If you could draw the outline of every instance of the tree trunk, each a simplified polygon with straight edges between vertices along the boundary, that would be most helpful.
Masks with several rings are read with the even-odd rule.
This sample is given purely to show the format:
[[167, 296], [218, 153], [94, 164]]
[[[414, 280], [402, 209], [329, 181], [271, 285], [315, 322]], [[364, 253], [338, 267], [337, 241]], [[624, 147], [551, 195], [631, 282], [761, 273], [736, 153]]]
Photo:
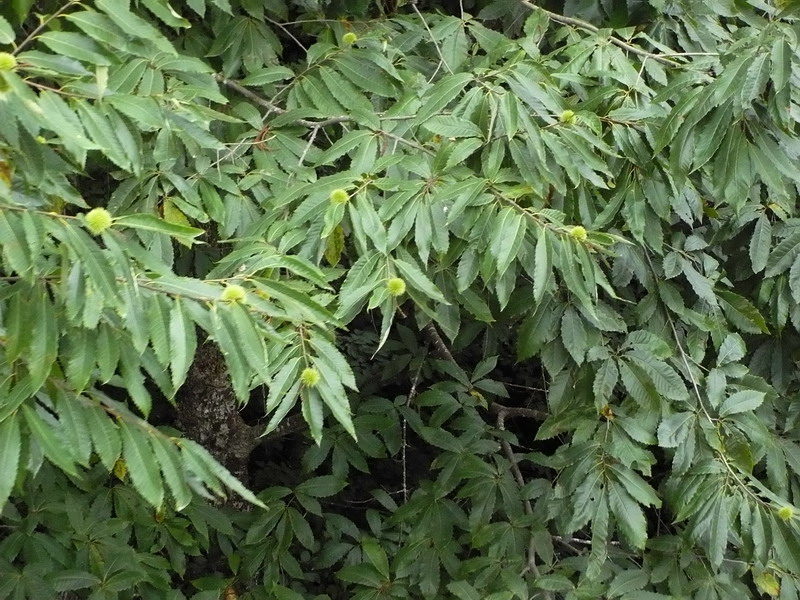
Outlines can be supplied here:
[[[258, 442], [257, 428], [248, 425], [239, 414], [236, 398], [230, 381], [223, 356], [216, 344], [211, 341], [207, 341], [199, 346], [185, 383], [178, 396], [177, 409], [178, 426], [185, 435], [204, 446], [214, 457], [246, 485], [249, 485], [248, 458]], [[239, 499], [228, 503], [242, 508]]]

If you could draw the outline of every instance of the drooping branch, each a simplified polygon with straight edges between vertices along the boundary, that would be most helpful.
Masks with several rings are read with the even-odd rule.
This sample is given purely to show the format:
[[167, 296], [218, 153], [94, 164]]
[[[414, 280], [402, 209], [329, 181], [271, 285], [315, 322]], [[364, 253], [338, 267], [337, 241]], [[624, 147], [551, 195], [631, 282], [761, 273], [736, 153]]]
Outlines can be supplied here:
[[[527, 0], [520, 0], [521, 4], [532, 10], [540, 11], [547, 15], [549, 19], [563, 25], [574, 27], [592, 33], [599, 33], [600, 29], [592, 24], [577, 18], [561, 15], [547, 10]], [[633, 45], [617, 37], [610, 35], [608, 39], [611, 43], [628, 52], [646, 58], [654, 60], [664, 65], [672, 67], [680, 67], [682, 64], [659, 54], [653, 53]]]
[[[513, 451], [509, 442], [501, 436], [500, 443], [504, 453], [509, 462], [511, 471], [518, 486], [522, 490], [526, 484]], [[531, 532], [527, 553], [527, 564], [522, 574], [529, 572], [538, 577], [540, 573], [535, 560], [535, 544], [533, 532]], [[505, 432], [505, 418], [507, 414], [506, 410], [501, 409], [497, 411], [496, 426], [501, 432]], [[523, 498], [523, 504], [526, 515], [530, 516], [534, 515], [532, 504], [528, 498]], [[545, 592], [545, 598], [549, 600], [551, 597], [549, 592]]]
[[[267, 110], [265, 117], [272, 113], [280, 115], [287, 113], [288, 111], [242, 85], [238, 82], [218, 73], [214, 75], [215, 79], [227, 87], [252, 101]], [[296, 119], [292, 122], [312, 129], [312, 133], [308, 144], [299, 162], [302, 163], [318, 132], [322, 128], [332, 125], [351, 122], [355, 120], [352, 116], [342, 115], [316, 121], [302, 118]], [[435, 155], [434, 151], [413, 141], [383, 129], [371, 129], [374, 133], [394, 140], [405, 145], [430, 155]], [[415, 115], [385, 116], [378, 112], [380, 119], [388, 121], [401, 121], [413, 119]]]
[[[493, 402], [490, 409], [496, 413], [496, 426], [501, 432], [505, 432], [505, 420], [507, 416], [531, 418], [542, 421], [547, 418], [547, 414], [537, 410], [518, 407], [509, 407]], [[428, 339], [439, 355], [457, 365], [455, 359], [433, 323], [429, 322], [423, 329]], [[510, 465], [511, 472], [519, 488], [524, 489], [525, 481], [509, 441], [501, 437], [500, 441], [501, 447]], [[527, 554], [527, 565], [522, 574], [529, 572], [538, 577], [540, 573], [535, 561], [535, 538], [531, 532]], [[533, 516], [534, 512], [530, 500], [526, 498], [523, 502], [526, 515]], [[549, 600], [551, 596], [549, 592], [545, 592], [545, 598]]]

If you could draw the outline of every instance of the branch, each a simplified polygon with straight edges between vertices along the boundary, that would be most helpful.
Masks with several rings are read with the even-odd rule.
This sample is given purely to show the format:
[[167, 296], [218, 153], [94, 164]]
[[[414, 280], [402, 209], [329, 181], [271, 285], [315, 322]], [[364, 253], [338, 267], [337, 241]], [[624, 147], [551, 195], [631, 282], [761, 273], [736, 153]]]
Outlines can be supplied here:
[[543, 421], [547, 419], [549, 415], [544, 412], [532, 409], [517, 407], [508, 407], [493, 401], [489, 409], [493, 412], [497, 413], [499, 418], [500, 414], [511, 417], [521, 417], [530, 418], [539, 421]]
[[427, 31], [440, 59], [441, 64], [443, 64], [446, 69], [452, 76], [453, 72], [444, 57], [440, 46], [437, 41], [435, 36], [431, 30], [422, 14], [420, 12], [417, 6], [417, 0], [412, 0], [410, 4]]
[[423, 330], [426, 335], [436, 350], [440, 357], [445, 359], [457, 365], [457, 363], [449, 349], [436, 328], [432, 321], [424, 326]]
[[[223, 75], [218, 73], [214, 76], [216, 80], [268, 110], [268, 114], [273, 112], [277, 114], [285, 114], [287, 111], [248, 89], [237, 82], [227, 78]], [[352, 117], [343, 115], [318, 121], [303, 119], [297, 119], [295, 123], [312, 128], [318, 128], [325, 127], [330, 125], [353, 121]]]
[[[267, 117], [271, 112], [280, 115], [289, 112], [243, 86], [236, 81], [227, 78], [220, 73], [214, 75], [215, 79], [226, 86], [257, 104], [267, 109]], [[355, 119], [347, 114], [318, 121], [298, 118], [293, 122], [313, 129], [311, 142], [320, 128], [336, 124], [351, 122]], [[395, 140], [417, 150], [431, 155], [435, 154], [432, 150], [396, 134], [378, 129], [373, 129], [375, 133]], [[382, 119], [392, 121], [413, 119], [416, 115], [405, 115], [390, 117], [384, 117], [379, 114]], [[300, 161], [301, 165], [309, 148], [308, 146]]]
[[[402, 454], [401, 458], [402, 464], [402, 491], [404, 503], [408, 501], [408, 472], [407, 449], [408, 445], [407, 426], [407, 419], [403, 415], [402, 424], [402, 447], [401, 445]], [[406, 406], [410, 406], [417, 395], [417, 388], [420, 380], [421, 372], [427, 353], [427, 348], [422, 357], [412, 382], [411, 388], [406, 399]]]
[[[501, 438], [500, 443], [506, 457], [509, 461], [512, 474], [520, 489], [524, 489], [525, 481], [517, 461], [510, 444], [507, 440]], [[536, 577], [541, 576], [535, 561], [535, 545], [533, 532], [531, 532], [529, 542], [527, 553], [527, 565], [521, 574], [522, 575], [529, 571]], [[500, 409], [497, 412], [496, 427], [503, 432], [505, 431], [505, 418], [507, 414], [506, 410]], [[524, 505], [525, 514], [532, 517], [534, 513], [530, 500], [526, 497], [523, 501]], [[548, 600], [552, 597], [549, 592], [545, 592], [545, 596]], [[492, 409], [496, 406], [493, 404]]]
[[[561, 24], [578, 28], [591, 33], [598, 33], [601, 29], [581, 19], [565, 16], [549, 11], [526, 0], [520, 0], [521, 4], [533, 10], [538, 10], [547, 15], [549, 19]], [[628, 43], [621, 39], [610, 35], [609, 41], [620, 48], [627, 51], [642, 57], [648, 58], [670, 67], [678, 67], [683, 66], [679, 62], [671, 60], [661, 55], [649, 52], [643, 49]]]
[[[543, 420], [547, 417], [545, 413], [531, 409], [504, 406], [493, 402], [490, 409], [497, 414], [496, 425], [500, 431], [505, 431], [505, 416], [519, 416]], [[422, 329], [439, 354], [443, 357], [457, 365], [455, 359], [433, 323], [432, 320]], [[520, 489], [524, 489], [525, 481], [510, 444], [507, 440], [500, 438], [501, 447], [509, 462], [512, 474]], [[535, 561], [535, 545], [533, 532], [531, 532], [527, 554], [527, 565], [521, 574], [529, 572], [538, 577], [540, 573]], [[525, 498], [523, 502], [526, 515], [533, 516], [534, 512], [530, 500]], [[544, 597], [548, 600], [552, 597], [548, 591]]]

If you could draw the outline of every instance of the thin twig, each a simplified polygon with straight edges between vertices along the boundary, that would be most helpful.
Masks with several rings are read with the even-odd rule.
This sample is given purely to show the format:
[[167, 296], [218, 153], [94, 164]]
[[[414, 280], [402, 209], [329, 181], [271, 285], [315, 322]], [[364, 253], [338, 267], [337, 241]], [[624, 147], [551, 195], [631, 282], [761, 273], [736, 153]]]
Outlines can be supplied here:
[[50, 24], [50, 22], [57, 18], [67, 10], [70, 6], [79, 4], [79, 0], [68, 0], [68, 2], [54, 13], [44, 20], [13, 50], [12, 54], [16, 55], [20, 52], [44, 29]]
[[298, 167], [302, 166], [306, 156], [312, 146], [319, 131], [321, 127], [317, 126], [312, 129], [311, 134], [307, 143], [299, 159], [298, 163]]
[[[525, 485], [525, 481], [520, 469], [517, 461], [510, 444], [506, 439], [501, 438], [500, 443], [504, 453], [510, 464], [511, 471], [521, 491]], [[533, 533], [531, 531], [527, 555], [527, 564], [521, 575], [530, 572], [537, 578], [540, 574], [538, 567], [535, 560], [535, 545]], [[507, 412], [501, 409], [497, 411], [496, 426], [501, 432], [505, 432], [505, 419]], [[523, 504], [526, 515], [530, 516], [534, 515], [532, 504], [528, 498], [524, 498]], [[549, 592], [545, 592], [545, 598], [551, 598]]]
[[400, 143], [404, 144], [421, 152], [431, 155], [435, 155], [434, 151], [413, 141], [393, 133], [382, 130], [379, 130], [375, 132], [383, 136], [390, 138]]
[[289, 37], [306, 53], [308, 53], [308, 49], [281, 23], [266, 17], [267, 21], [279, 28]]
[[[671, 315], [667, 307], [665, 307], [664, 313], [670, 326], [676, 346], [680, 354], [683, 363], [686, 370], [686, 374], [692, 384], [692, 388], [698, 401], [700, 408], [709, 422], [713, 425], [714, 421], [705, 406], [700, 389], [688, 360], [687, 354], [679, 337], [678, 332]], [[643, 248], [643, 253], [648, 263], [651, 273], [654, 278], [658, 276], [648, 252], [646, 248]]]
[[[401, 449], [402, 471], [402, 490], [404, 503], [408, 501], [407, 468], [407, 457], [406, 453], [407, 443], [407, 419], [403, 416], [402, 425], [402, 444]], [[411, 387], [406, 399], [406, 406], [410, 406], [417, 394], [417, 389], [420, 378], [422, 368], [427, 354], [427, 349], [420, 362], [413, 379]]]
[[502, 381], [503, 385], [514, 388], [526, 390], [534, 392], [545, 393], [548, 391], [544, 388], [533, 387], [520, 384], [513, 383], [505, 381]]
[[[496, 414], [496, 426], [501, 431], [505, 432], [505, 416], [521, 416], [543, 420], [548, 416], [544, 413], [530, 409], [503, 406], [493, 402], [492, 409]], [[433, 323], [429, 322], [423, 329], [429, 340], [440, 355], [446, 359], [457, 365], [455, 359]], [[502, 438], [500, 441], [501, 447], [509, 462], [512, 474], [520, 489], [524, 489], [525, 481], [511, 447], [508, 441]], [[535, 541], [532, 531], [527, 552], [527, 564], [521, 575], [530, 572], [537, 577], [541, 574], [535, 561]], [[523, 502], [526, 515], [533, 516], [534, 512], [530, 500], [526, 497]], [[550, 600], [552, 596], [549, 592], [545, 592], [544, 599]]]
[[69, 97], [93, 100], [95, 96], [91, 96], [65, 91], [63, 89], [55, 88], [30, 80], [26, 80], [25, 83], [30, 86], [38, 89], [51, 92], [62, 96]]
[[441, 63], [450, 74], [454, 74], [452, 70], [444, 57], [436, 38], [428, 25], [424, 17], [419, 10], [417, 6], [417, 0], [413, 0], [409, 3], [416, 14], [421, 21], [428, 33], [432, 42], [435, 47]]
[[658, 56], [665, 57], [716, 57], [720, 56], [720, 52], [670, 52], [668, 53], [662, 53]]
[[[228, 78], [221, 74], [216, 74], [215, 77], [219, 82], [263, 107], [269, 111], [278, 114], [285, 114], [287, 111], [248, 89], [237, 82]], [[296, 119], [295, 123], [312, 128], [319, 128], [341, 123], [353, 121], [353, 117], [343, 115], [341, 116], [333, 117], [319, 121], [315, 121], [304, 119]]]
[[[691, 382], [693, 391], [696, 397], [701, 410], [707, 421], [714, 427], [715, 421], [706, 407], [700, 388], [699, 384], [691, 368], [686, 350], [680, 340], [676, 326], [667, 306], [665, 306], [664, 313], [672, 331], [673, 337], [681, 357], [687, 376]], [[715, 453], [731, 476], [741, 488], [757, 502], [766, 505], [766, 504], [738, 475], [729, 462], [724, 452], [720, 451], [715, 451]], [[643, 248], [644, 255], [649, 265], [652, 274], [655, 276], [656, 272], [654, 266], [647, 250]]]
[[[591, 33], [599, 33], [600, 28], [580, 19], [561, 15], [547, 10], [527, 0], [520, 0], [521, 4], [533, 10], [538, 10], [543, 12], [550, 19], [561, 24], [578, 28]], [[655, 60], [665, 65], [673, 67], [680, 67], [682, 64], [669, 59], [659, 54], [653, 53], [628, 43], [621, 39], [611, 35], [608, 39], [613, 44], [620, 48], [637, 55]]]

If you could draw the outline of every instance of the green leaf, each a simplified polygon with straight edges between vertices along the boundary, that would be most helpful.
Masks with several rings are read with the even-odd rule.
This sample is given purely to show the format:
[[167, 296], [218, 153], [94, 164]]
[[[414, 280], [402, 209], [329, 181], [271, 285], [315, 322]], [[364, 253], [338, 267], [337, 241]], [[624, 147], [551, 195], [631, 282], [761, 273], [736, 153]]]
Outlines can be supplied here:
[[267, 397], [266, 406], [267, 413], [272, 412], [278, 405], [288, 390], [297, 382], [300, 372], [300, 358], [292, 358], [284, 364], [278, 372], [274, 376], [269, 385], [269, 393]]
[[359, 88], [384, 97], [393, 97], [396, 93], [396, 89], [391, 79], [373, 62], [363, 55], [358, 56], [350, 52], [338, 56], [333, 60], [338, 70], [343, 77]]
[[411, 262], [397, 258], [393, 258], [392, 263], [399, 272], [402, 277], [412, 286], [430, 298], [435, 300], [444, 304], [449, 304], [443, 295], [428, 277], [421, 271], [417, 265]]
[[789, 272], [789, 287], [793, 298], [796, 302], [800, 302], [800, 255], [795, 260]]
[[2, 247], [3, 255], [10, 269], [23, 276], [30, 275], [29, 271], [33, 268], [33, 262], [27, 250], [23, 231], [20, 223], [13, 214], [2, 211], [0, 214], [0, 236], [2, 236]]
[[542, 302], [537, 305], [533, 314], [527, 316], [521, 326], [518, 338], [518, 359], [523, 360], [534, 356], [545, 342], [550, 340], [558, 333], [562, 312], [551, 296], [546, 296]]
[[16, 480], [22, 448], [22, 440], [18, 418], [15, 415], [0, 422], [0, 510], [1, 512], [10, 496]]
[[58, 351], [58, 326], [55, 309], [44, 286], [38, 286], [30, 297], [30, 312], [33, 323], [28, 358], [28, 366], [33, 386], [38, 389], [45, 381], [56, 359]]
[[257, 87], [271, 83], [291, 78], [294, 76], [294, 72], [286, 66], [270, 66], [253, 72], [239, 82], [241, 85]]
[[569, 306], [564, 313], [561, 322], [561, 338], [565, 347], [578, 365], [582, 364], [587, 350], [587, 335], [583, 320], [579, 314], [573, 307]]
[[741, 90], [741, 94], [740, 99], [742, 108], [746, 109], [750, 108], [753, 101], [762, 94], [770, 74], [769, 64], [767, 60], [768, 56], [765, 52], [756, 56], [748, 68]]
[[298, 511], [292, 507], [289, 507], [286, 512], [287, 517], [293, 532], [296, 538], [305, 548], [310, 549], [314, 548], [314, 535], [308, 523]]
[[84, 589], [96, 586], [101, 583], [101, 580], [93, 574], [85, 571], [69, 569], [70, 570], [60, 570], [53, 573], [47, 578], [55, 591], [64, 592]]
[[456, 73], [444, 77], [428, 90], [422, 100], [422, 106], [417, 112], [412, 125], [419, 125], [424, 123], [430, 118], [456, 99], [467, 84], [473, 79], [473, 75], [469, 73]]
[[717, 366], [721, 366], [727, 364], [737, 362], [745, 356], [746, 352], [746, 344], [740, 335], [736, 333], [732, 333], [727, 335], [720, 346], [717, 357]]
[[311, 346], [317, 354], [317, 359], [325, 362], [332, 372], [336, 373], [344, 385], [357, 392], [357, 387], [355, 377], [351, 368], [346, 359], [336, 347], [327, 340], [319, 336], [315, 336], [310, 339]]
[[122, 452], [122, 442], [116, 426], [100, 405], [96, 405], [87, 410], [85, 417], [94, 448], [101, 462], [108, 472], [112, 471]]
[[433, 133], [446, 138], [461, 138], [480, 137], [482, 132], [478, 126], [466, 119], [452, 115], [438, 115], [428, 119], [421, 125], [426, 129]]
[[483, 142], [479, 139], [475, 138], [467, 138], [455, 142], [450, 148], [450, 153], [444, 168], [445, 171], [449, 170], [458, 165], [462, 164], [479, 149], [483, 146]]
[[322, 476], [307, 478], [294, 489], [296, 493], [318, 498], [324, 498], [332, 496], [338, 493], [347, 485], [346, 481], [332, 475], [326, 475]]
[[273, 280], [259, 278], [254, 280], [257, 288], [269, 295], [279, 299], [290, 313], [295, 313], [301, 317], [324, 324], [331, 324], [342, 326], [341, 322], [337, 319], [325, 308], [305, 294], [298, 291], [283, 283]]
[[496, 268], [497, 272], [496, 277], [501, 278], [510, 265], [512, 261], [516, 259], [525, 236], [527, 223], [523, 215], [519, 214], [512, 208], [506, 206], [494, 220], [494, 226], [489, 249], [497, 262]]
[[465, 581], [457, 581], [450, 583], [446, 586], [449, 591], [460, 600], [483, 600], [483, 596], [471, 585]]
[[720, 417], [728, 416], [745, 412], [753, 411], [763, 403], [766, 393], [753, 390], [744, 390], [735, 393], [726, 398], [719, 410]]
[[610, 480], [607, 484], [607, 492], [610, 509], [615, 518], [617, 525], [632, 546], [640, 549], [644, 548], [647, 536], [646, 522], [642, 510], [623, 487]]
[[351, 222], [355, 218], [359, 218], [363, 225], [366, 234], [372, 241], [378, 251], [384, 254], [387, 250], [387, 234], [383, 223], [376, 212], [371, 199], [365, 194], [358, 194], [354, 204], [349, 205], [349, 211]]
[[157, 296], [150, 301], [147, 307], [147, 319], [150, 342], [153, 351], [161, 365], [166, 367], [170, 361], [170, 343], [168, 337], [168, 328], [167, 301], [162, 297]]
[[384, 582], [382, 577], [378, 571], [370, 564], [347, 565], [337, 572], [337, 576], [340, 580], [357, 584], [373, 588], [379, 588]]
[[0, 16], [0, 43], [5, 45], [13, 43], [16, 37], [12, 28], [10, 24], [4, 17]]
[[610, 402], [611, 396], [619, 378], [619, 372], [614, 360], [608, 359], [602, 362], [596, 373], [593, 383], [593, 390], [595, 397], [595, 403], [596, 407], [601, 408]]
[[61, 428], [61, 434], [73, 452], [76, 462], [85, 467], [89, 466], [92, 447], [84, 405], [85, 400], [64, 391], [58, 393], [57, 411]]
[[125, 125], [121, 122], [116, 122], [113, 126], [109, 119], [97, 108], [85, 102], [80, 102], [77, 106], [81, 122], [94, 143], [120, 168], [128, 170], [132, 169], [132, 161], [128, 156], [125, 148], [119, 137], [123, 132], [115, 132], [115, 129]]
[[170, 275], [156, 278], [148, 282], [148, 287], [177, 296], [181, 296], [192, 299], [206, 301], [218, 299], [221, 293], [220, 288], [202, 281], [187, 277], [179, 277]]
[[547, 575], [541, 575], [534, 580], [534, 584], [537, 588], [550, 591], [569, 591], [574, 589], [574, 586], [568, 578], [562, 575], [554, 574]]
[[177, 53], [172, 46], [163, 35], [159, 32], [157, 28], [128, 9], [127, 6], [121, 5], [113, 0], [96, 0], [96, 6], [106, 13], [111, 20], [124, 32], [129, 35], [146, 40], [162, 51], [173, 55]]
[[163, 477], [173, 496], [175, 509], [181, 512], [191, 501], [192, 495], [187, 483], [187, 475], [174, 444], [159, 435], [151, 435], [149, 440], [156, 459], [160, 467]]
[[635, 592], [643, 589], [649, 582], [649, 576], [648, 572], [642, 569], [628, 569], [617, 574], [609, 585], [607, 596], [610, 598], [620, 597], [630, 592]]
[[775, 552], [775, 559], [791, 572], [798, 572], [800, 569], [800, 538], [795, 527], [791, 524], [784, 523], [780, 519], [770, 514], [770, 522]]
[[769, 330], [763, 317], [754, 304], [747, 299], [735, 293], [723, 290], [716, 290], [717, 295], [723, 302], [722, 306], [727, 316], [736, 327], [743, 331], [750, 333], [763, 333], [768, 334]]
[[541, 301], [552, 277], [552, 263], [546, 229], [542, 229], [539, 233], [535, 249], [534, 271], [533, 280], [534, 302], [538, 305]]
[[78, 478], [78, 473], [75, 464], [74, 458], [69, 448], [65, 448], [62, 442], [55, 434], [52, 427], [44, 422], [34, 409], [27, 404], [23, 404], [21, 408], [29, 431], [33, 438], [39, 445], [44, 454], [48, 459], [52, 463], [68, 474]]
[[95, 42], [83, 35], [69, 32], [51, 31], [38, 36], [38, 40], [59, 55], [70, 57], [85, 62], [92, 64], [106, 66], [111, 65], [111, 61], [109, 57], [102, 53], [101, 49]]
[[152, 98], [139, 97], [127, 95], [112, 95], [107, 100], [115, 109], [134, 120], [138, 124], [147, 130], [157, 130], [165, 127], [165, 122], [160, 108], [156, 101]]
[[4, 421], [16, 412], [22, 404], [36, 392], [30, 377], [23, 377], [9, 389], [10, 381], [6, 381], [0, 384], [0, 422]]
[[688, 391], [683, 381], [676, 371], [664, 361], [659, 360], [654, 356], [645, 352], [634, 351], [627, 354], [626, 356], [636, 363], [650, 378], [653, 382], [658, 393], [669, 399], [676, 400], [680, 400], [688, 398]]
[[170, 27], [177, 28], [181, 27], [186, 28], [191, 27], [190, 22], [182, 17], [169, 5], [168, 0], [142, 0], [142, 3], [157, 17], [165, 24]]
[[218, 306], [218, 313], [223, 319], [231, 336], [235, 340], [238, 348], [244, 356], [246, 362], [254, 373], [259, 375], [265, 384], [269, 381], [268, 365], [269, 361], [267, 349], [260, 326], [249, 311], [238, 303]]
[[372, 103], [347, 79], [340, 76], [328, 67], [322, 66], [319, 70], [322, 80], [333, 97], [346, 108], [348, 113], [353, 114], [355, 121], [371, 128], [380, 129], [380, 119], [376, 116]]
[[173, 223], [165, 221], [154, 215], [142, 213], [140, 214], [124, 215], [116, 218], [115, 223], [130, 228], [147, 231], [151, 231], [164, 234], [186, 242], [194, 241], [194, 238], [204, 233], [204, 230]]
[[684, 441], [689, 433], [692, 423], [696, 418], [695, 413], [684, 412], [680, 412], [665, 418], [658, 426], [658, 445], [664, 448], [675, 448]]
[[[302, 383], [298, 377], [300, 364], [298, 359], [293, 359], [297, 362], [293, 365], [297, 369], [294, 373], [294, 379], [289, 384], [284, 393], [274, 396], [278, 399], [273, 401], [275, 404], [275, 410], [265, 430], [264, 435], [268, 434], [276, 429], [286, 415], [294, 406], [301, 389]], [[270, 393], [270, 398], [272, 398], [273, 391], [271, 388]]]
[[588, 290], [585, 278], [578, 272], [576, 264], [578, 261], [569, 239], [564, 243], [560, 243], [558, 250], [560, 250], [558, 264], [565, 284], [570, 293], [574, 295], [578, 302], [590, 315], [595, 316], [595, 310], [590, 293], [595, 290]]
[[390, 580], [390, 572], [388, 559], [385, 551], [378, 541], [370, 537], [366, 537], [362, 539], [362, 549], [368, 561], [386, 580]]
[[773, 277], [780, 274], [789, 269], [797, 257], [800, 253], [800, 229], [796, 229], [774, 247], [769, 255], [766, 265], [766, 269], [764, 273], [764, 277]]
[[655, 490], [641, 477], [631, 469], [620, 464], [614, 464], [609, 467], [616, 479], [635, 500], [641, 504], [661, 508], [661, 500], [656, 494]]
[[134, 428], [121, 420], [120, 425], [122, 444], [122, 456], [125, 461], [133, 486], [150, 505], [159, 509], [163, 503], [164, 491], [159, 469], [152, 450], [147, 440], [153, 434], [143, 431], [138, 427]]
[[713, 116], [709, 122], [703, 129], [694, 153], [694, 169], [698, 169], [711, 160], [719, 148], [723, 141], [733, 116], [732, 103], [729, 102], [714, 110]]
[[196, 349], [196, 340], [195, 327], [184, 310], [184, 301], [178, 297], [173, 304], [169, 319], [170, 363], [171, 378], [174, 389], [178, 390], [184, 382], [193, 361]]
[[321, 397], [324, 403], [330, 410], [334, 417], [355, 440], [356, 437], [355, 428], [352, 419], [350, 405], [347, 395], [341, 383], [341, 375], [334, 370], [326, 361], [315, 358], [312, 362], [319, 371], [321, 376], [321, 379], [316, 389]]
[[786, 39], [782, 37], [777, 37], [773, 43], [770, 59], [771, 64], [770, 75], [776, 92], [783, 91], [791, 76], [792, 51]]
[[321, 444], [322, 438], [323, 416], [323, 401], [316, 389], [304, 388], [301, 392], [301, 408], [303, 417], [308, 425], [312, 438], [318, 446]]
[[206, 468], [225, 485], [244, 499], [249, 502], [261, 508], [267, 508], [264, 504], [223, 466], [216, 461], [207, 450], [192, 440], [187, 439], [183, 439], [179, 442], [182, 449], [182, 454], [189, 455]]

